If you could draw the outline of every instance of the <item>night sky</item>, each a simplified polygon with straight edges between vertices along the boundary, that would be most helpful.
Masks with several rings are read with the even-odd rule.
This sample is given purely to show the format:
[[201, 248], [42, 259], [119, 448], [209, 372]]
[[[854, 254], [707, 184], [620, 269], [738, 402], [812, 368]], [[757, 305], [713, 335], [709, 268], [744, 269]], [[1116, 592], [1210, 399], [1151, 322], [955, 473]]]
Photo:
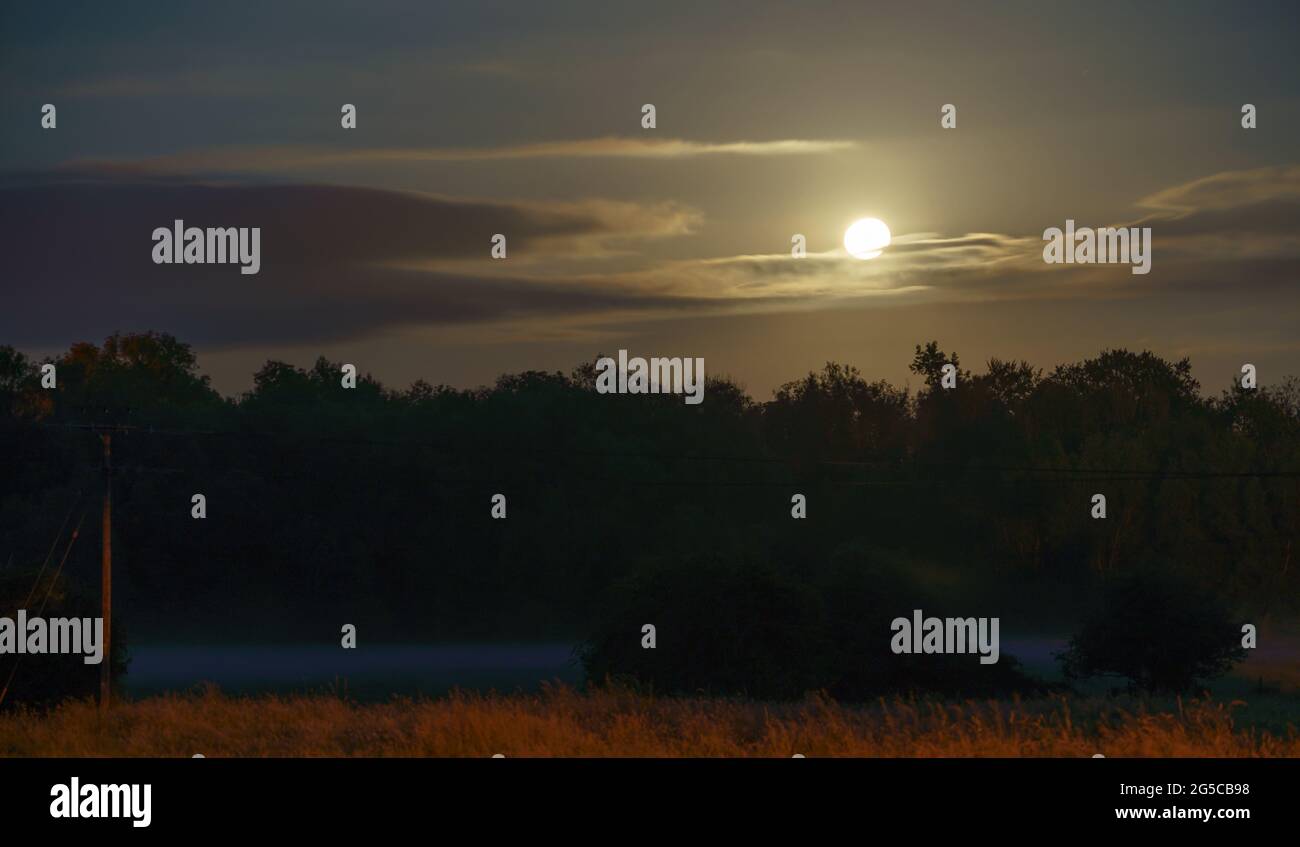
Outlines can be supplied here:
[[[1300, 371], [1300, 50], [1300, 5], [1287, 3], [696, 3], [548, 3], [6, 4], [0, 11], [0, 341], [40, 356], [119, 331], [165, 330], [193, 344], [218, 390], [239, 393], [268, 357], [308, 366], [321, 353], [401, 387], [417, 379], [471, 387], [511, 371], [570, 368], [605, 351], [704, 357], [709, 373], [734, 375], [757, 399], [831, 359], [857, 365], [866, 377], [905, 382], [913, 344], [934, 338], [977, 370], [990, 355], [1050, 366], [1121, 346], [1190, 359], [1205, 389], [1218, 393], [1246, 361], [1258, 365], [1262, 385]], [[153, 265], [150, 232], [179, 218], [194, 226], [261, 226], [262, 272], [245, 277], [233, 266]], [[1042, 262], [1042, 232], [1071, 218], [1081, 226], [1151, 226], [1152, 272], [1134, 276], [1126, 265], [1062, 266]], [[845, 227], [867, 215], [888, 222], [895, 242], [878, 260], [854, 260], [840, 246]], [[489, 257], [492, 234], [508, 236], [508, 259]], [[357, 105], [357, 129], [340, 128], [341, 104]], [[57, 106], [57, 129], [40, 128], [43, 103]], [[1258, 128], [1241, 128], [1242, 104], [1257, 106]], [[941, 106], [957, 106], [957, 128], [940, 128]], [[790, 257], [792, 235], [806, 235], [808, 257]], [[657, 128], [641, 128], [644, 103], [656, 105]]]

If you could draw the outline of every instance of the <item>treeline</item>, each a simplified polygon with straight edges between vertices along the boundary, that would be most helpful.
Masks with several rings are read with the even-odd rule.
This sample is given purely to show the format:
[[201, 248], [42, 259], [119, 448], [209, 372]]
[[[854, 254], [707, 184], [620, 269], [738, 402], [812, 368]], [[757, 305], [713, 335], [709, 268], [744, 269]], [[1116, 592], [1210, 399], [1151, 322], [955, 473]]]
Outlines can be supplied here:
[[[125, 631], [146, 640], [331, 640], [349, 622], [368, 640], [583, 638], [609, 629], [611, 613], [654, 614], [641, 601], [651, 594], [681, 608], [696, 593], [734, 627], [797, 620], [786, 608], [812, 602], [818, 616], [852, 622], [870, 612], [887, 618], [924, 607], [927, 614], [1001, 615], [1004, 628], [1072, 623], [1110, 580], [1153, 570], [1174, 574], [1256, 614], [1295, 612], [1300, 570], [1292, 555], [1300, 511], [1300, 386], [1296, 381], [1205, 396], [1187, 362], [1119, 350], [1045, 372], [1024, 362], [990, 361], [978, 375], [932, 341], [914, 351], [918, 391], [866, 380], [852, 367], [832, 363], [758, 401], [728, 379], [711, 379], [699, 407], [674, 396], [598, 395], [592, 362], [567, 373], [524, 372], [472, 391], [422, 382], [394, 390], [363, 374], [354, 390], [341, 387], [341, 364], [321, 359], [309, 370], [269, 361], [240, 398], [223, 398], [209, 386], [189, 346], [165, 334], [114, 335], [102, 345], [78, 344], [56, 359], [57, 388], [41, 387], [41, 363], [0, 346], [0, 559], [12, 573], [36, 573], [63, 525], [90, 515], [64, 570], [67, 578], [97, 587], [102, 444], [89, 424], [112, 425], [115, 603]], [[778, 588], [750, 587], [748, 608], [717, 608], [748, 575], [762, 573]], [[491, 497], [506, 496], [507, 519], [491, 518]], [[795, 493], [807, 497], [807, 519], [790, 516]], [[207, 519], [190, 517], [195, 493], [206, 496]], [[944, 364], [958, 367], [956, 387], [941, 388]], [[1098, 492], [1106, 497], [1106, 519], [1091, 517]], [[626, 620], [634, 643], [645, 621]], [[769, 632], [774, 646], [798, 635]]]

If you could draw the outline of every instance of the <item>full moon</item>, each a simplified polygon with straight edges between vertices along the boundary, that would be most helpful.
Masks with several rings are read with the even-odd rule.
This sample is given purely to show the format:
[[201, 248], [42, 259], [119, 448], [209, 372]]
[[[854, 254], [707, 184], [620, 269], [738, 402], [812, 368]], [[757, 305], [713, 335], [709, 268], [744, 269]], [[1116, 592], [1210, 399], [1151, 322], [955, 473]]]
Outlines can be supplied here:
[[891, 243], [891, 232], [884, 222], [875, 218], [864, 218], [853, 223], [846, 231], [844, 237], [844, 248], [853, 256], [860, 259], [871, 259], [877, 257]]

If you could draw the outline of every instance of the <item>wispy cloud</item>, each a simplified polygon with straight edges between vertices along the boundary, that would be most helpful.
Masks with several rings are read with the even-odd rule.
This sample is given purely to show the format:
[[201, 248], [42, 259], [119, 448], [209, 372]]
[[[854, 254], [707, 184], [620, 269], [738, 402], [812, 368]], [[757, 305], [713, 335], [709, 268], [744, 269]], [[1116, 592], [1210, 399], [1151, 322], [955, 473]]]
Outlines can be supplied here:
[[1182, 214], [1236, 208], [1273, 201], [1300, 202], [1300, 165], [1281, 165], [1254, 169], [1222, 172], [1165, 189], [1141, 199], [1137, 205], [1160, 212]]
[[[94, 338], [117, 329], [163, 327], [213, 347], [251, 346], [361, 338], [399, 327], [518, 327], [530, 337], [542, 321], [550, 334], [583, 333], [610, 321], [837, 308], [856, 304], [961, 303], [1059, 298], [1110, 299], [1199, 291], [1241, 294], [1284, 289], [1300, 275], [1300, 199], [1287, 168], [1268, 175], [1252, 172], [1219, 174], [1158, 192], [1159, 211], [1140, 223], [1153, 227], [1154, 261], [1149, 276], [1132, 276], [1124, 265], [1048, 265], [1043, 262], [1041, 233], [902, 234], [879, 258], [861, 262], [838, 249], [794, 259], [789, 253], [658, 259], [645, 254], [649, 241], [693, 233], [703, 221], [699, 211], [677, 205], [591, 200], [560, 203], [486, 201], [344, 186], [255, 184], [233, 179], [217, 185], [183, 177], [128, 178], [117, 172], [34, 175], [0, 184], [0, 219], [15, 242], [30, 246], [10, 257], [9, 277], [20, 281], [0, 317], [0, 336], [13, 339]], [[194, 225], [260, 225], [264, 250], [262, 274], [247, 278], [219, 266], [155, 266], [148, 260], [151, 230], [175, 218]], [[488, 256], [491, 234], [508, 232], [510, 260], [495, 262]], [[593, 262], [616, 252], [630, 261]]]
[[572, 158], [686, 159], [704, 156], [796, 156], [822, 154], [852, 149], [855, 145], [852, 141], [792, 139], [757, 141], [704, 142], [679, 139], [645, 139], [621, 137], [604, 137], [497, 147], [453, 148], [429, 147], [405, 148], [336, 149], [295, 146], [243, 147], [200, 150], [129, 160], [81, 160], [70, 163], [69, 169], [110, 168], [125, 172], [158, 173], [237, 172], [252, 173], [363, 164], [442, 163]]

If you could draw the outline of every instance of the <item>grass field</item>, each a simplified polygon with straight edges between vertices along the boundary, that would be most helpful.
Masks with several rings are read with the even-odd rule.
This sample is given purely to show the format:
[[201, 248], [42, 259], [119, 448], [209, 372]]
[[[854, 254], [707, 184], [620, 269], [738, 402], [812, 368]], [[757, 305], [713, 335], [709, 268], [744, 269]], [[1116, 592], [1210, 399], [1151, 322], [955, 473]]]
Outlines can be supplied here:
[[620, 690], [585, 693], [555, 686], [535, 695], [454, 694], [441, 699], [398, 699], [382, 704], [358, 704], [330, 695], [234, 698], [214, 690], [118, 703], [106, 718], [88, 701], [69, 702], [47, 713], [11, 712], [0, 716], [0, 755], [7, 756], [361, 756], [663, 756], [727, 756], [1002, 757], [1038, 756], [1081, 757], [1271, 756], [1300, 757], [1300, 735], [1295, 698], [1262, 695], [1257, 702], [1099, 698], [945, 702], [901, 699], [851, 707], [813, 697], [798, 704], [774, 704], [722, 699], [654, 698]]

